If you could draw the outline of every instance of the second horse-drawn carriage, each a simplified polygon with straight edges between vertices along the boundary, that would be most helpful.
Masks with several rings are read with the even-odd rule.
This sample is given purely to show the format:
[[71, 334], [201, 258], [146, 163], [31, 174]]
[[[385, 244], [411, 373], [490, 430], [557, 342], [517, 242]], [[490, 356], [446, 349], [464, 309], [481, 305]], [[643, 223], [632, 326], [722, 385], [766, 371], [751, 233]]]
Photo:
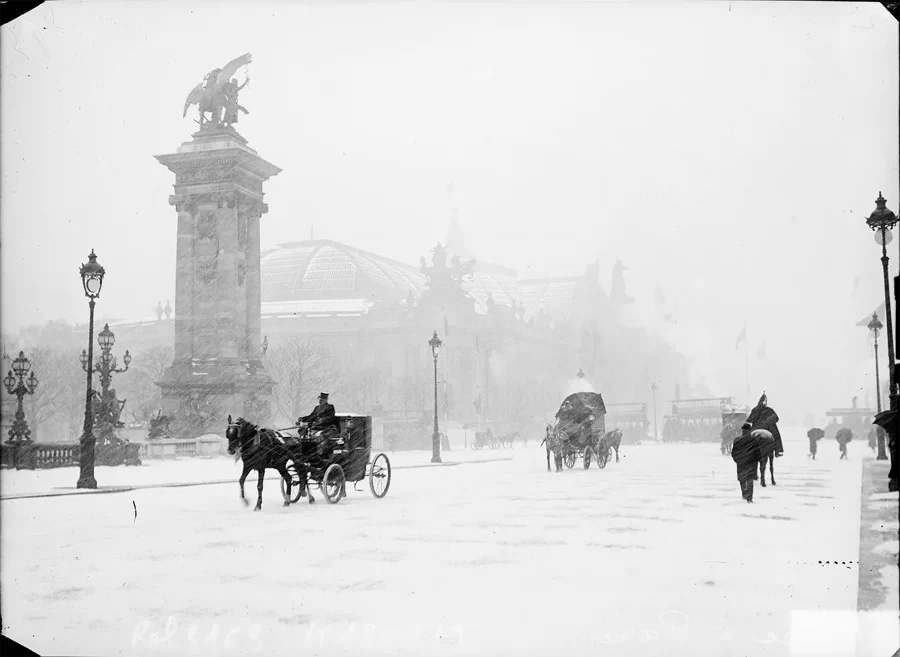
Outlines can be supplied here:
[[300, 428], [299, 437], [261, 428], [241, 418], [233, 423], [230, 415], [226, 434], [229, 444], [228, 452], [243, 459], [244, 467], [240, 480], [241, 497], [245, 502], [243, 484], [250, 470], [257, 470], [259, 474], [257, 509], [261, 508], [264, 470], [271, 467], [282, 475], [281, 487], [285, 506], [298, 501], [303, 496], [308, 495], [311, 504], [314, 500], [309, 489], [314, 482], [330, 504], [336, 503], [346, 496], [346, 482], [355, 484], [367, 480], [373, 497], [382, 498], [387, 494], [391, 481], [391, 464], [386, 454], [380, 452], [370, 461], [372, 442], [372, 418], [367, 416], [348, 414], [336, 414], [337, 428], [330, 436]]
[[592, 392], [577, 392], [566, 397], [556, 415], [556, 424], [547, 427], [545, 440], [547, 455], [547, 466], [550, 471], [550, 456], [553, 452], [558, 472], [564, 465], [571, 469], [579, 458], [583, 460], [584, 468], [588, 469], [593, 461], [600, 468], [604, 468], [610, 456], [610, 442], [606, 439], [605, 420], [606, 409], [601, 394]]

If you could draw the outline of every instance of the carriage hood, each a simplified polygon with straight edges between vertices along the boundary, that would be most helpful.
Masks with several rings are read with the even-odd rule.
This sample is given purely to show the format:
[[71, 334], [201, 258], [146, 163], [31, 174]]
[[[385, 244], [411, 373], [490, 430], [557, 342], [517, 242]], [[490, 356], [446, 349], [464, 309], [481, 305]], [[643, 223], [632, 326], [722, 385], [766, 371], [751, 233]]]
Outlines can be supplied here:
[[585, 421], [592, 415], [597, 416], [606, 414], [606, 409], [602, 397], [599, 393], [587, 392], [577, 392], [566, 397], [555, 417], [564, 421], [580, 423]]

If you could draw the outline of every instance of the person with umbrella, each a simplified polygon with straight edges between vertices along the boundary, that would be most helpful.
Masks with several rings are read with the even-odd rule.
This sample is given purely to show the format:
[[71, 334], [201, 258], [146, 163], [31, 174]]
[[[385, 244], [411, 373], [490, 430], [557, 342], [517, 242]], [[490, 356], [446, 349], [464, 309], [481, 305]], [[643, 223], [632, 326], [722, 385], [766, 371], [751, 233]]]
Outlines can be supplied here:
[[753, 482], [757, 477], [757, 465], [760, 460], [760, 449], [757, 439], [750, 434], [752, 425], [746, 421], [742, 426], [742, 434], [736, 438], [732, 446], [731, 454], [737, 469], [737, 477], [740, 484], [743, 499], [749, 503], [753, 502]]
[[839, 445], [841, 455], [839, 459], [843, 460], [848, 458], [847, 451], [847, 444], [853, 439], [853, 433], [849, 428], [845, 427], [838, 430], [835, 437]]
[[807, 433], [809, 439], [810, 449], [810, 457], [814, 460], [816, 459], [817, 447], [817, 441], [823, 438], [825, 434], [823, 430], [819, 428], [812, 428]]

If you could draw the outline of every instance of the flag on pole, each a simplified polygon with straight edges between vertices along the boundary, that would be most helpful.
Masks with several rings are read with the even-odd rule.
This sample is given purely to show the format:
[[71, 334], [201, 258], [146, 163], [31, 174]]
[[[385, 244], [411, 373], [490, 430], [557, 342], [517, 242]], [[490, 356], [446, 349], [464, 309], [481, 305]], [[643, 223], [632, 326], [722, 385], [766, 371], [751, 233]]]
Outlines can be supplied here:
[[761, 345], [756, 354], [758, 358], [764, 358], [766, 355], [766, 341], [763, 341], [762, 345]]
[[741, 343], [742, 342], [746, 341], [747, 336], [746, 335], [746, 328], [743, 328], [737, 337], [736, 342], [735, 348], [737, 349]]

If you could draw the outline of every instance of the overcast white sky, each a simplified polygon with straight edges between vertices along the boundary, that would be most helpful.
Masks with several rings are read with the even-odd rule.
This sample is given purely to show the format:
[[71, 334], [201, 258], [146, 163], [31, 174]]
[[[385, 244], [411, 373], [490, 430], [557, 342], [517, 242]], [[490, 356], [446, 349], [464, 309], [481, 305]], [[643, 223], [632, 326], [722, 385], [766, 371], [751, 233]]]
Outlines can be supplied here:
[[[114, 317], [149, 318], [158, 300], [174, 299], [175, 211], [167, 202], [175, 178], [151, 156], [174, 151], [197, 126], [180, 114], [186, 96], [208, 71], [247, 51], [254, 55], [239, 129], [261, 155], [284, 170], [265, 187], [271, 212], [262, 219], [263, 247], [315, 237], [333, 239], [414, 264], [445, 234], [451, 206], [446, 187], [452, 182], [468, 247], [480, 258], [514, 267], [523, 276], [582, 274], [588, 262], [600, 260], [604, 286], [617, 256], [628, 266], [629, 292], [640, 298], [636, 313], [696, 359], [699, 375], [721, 394], [743, 392], [744, 360], [734, 341], [746, 321], [753, 353], [765, 340], [767, 359], [751, 356], [752, 386], [811, 409], [846, 404], [868, 381], [866, 332], [853, 324], [883, 299], [878, 248], [864, 222], [879, 191], [899, 210], [897, 24], [877, 3], [580, 2], [360, 3], [140, 2], [51, 2], [2, 28], [2, 330], [59, 318], [81, 323], [88, 313], [76, 270], [93, 247], [109, 273], [97, 312]], [[658, 313], [653, 294], [660, 285], [670, 306]]]

